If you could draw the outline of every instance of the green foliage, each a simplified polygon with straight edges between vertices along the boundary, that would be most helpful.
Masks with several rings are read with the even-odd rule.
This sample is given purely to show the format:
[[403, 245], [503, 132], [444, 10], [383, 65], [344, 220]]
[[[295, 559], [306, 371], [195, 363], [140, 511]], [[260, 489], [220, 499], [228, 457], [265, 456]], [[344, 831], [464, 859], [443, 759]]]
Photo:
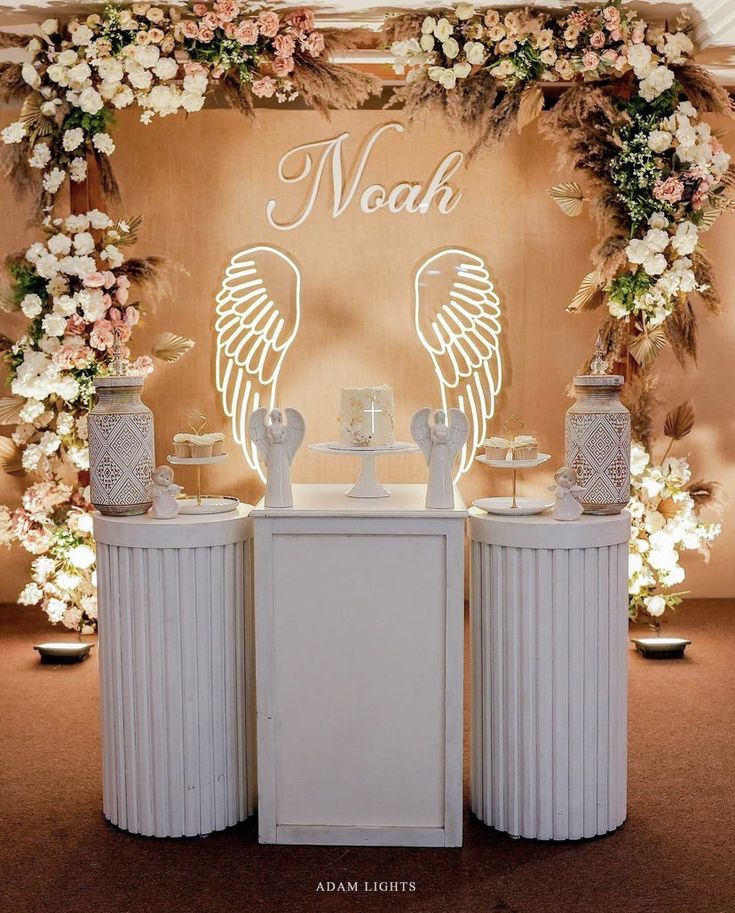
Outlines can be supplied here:
[[631, 313], [637, 300], [644, 296], [655, 280], [647, 274], [643, 268], [639, 268], [634, 272], [625, 273], [615, 278], [606, 290], [609, 300], [623, 305]]
[[62, 130], [64, 130], [80, 127], [85, 131], [85, 135], [91, 136], [97, 133], [104, 132], [114, 123], [114, 114], [109, 108], [105, 106], [96, 114], [89, 114], [76, 107], [72, 107], [62, 126]]
[[48, 299], [46, 280], [40, 277], [25, 261], [11, 261], [7, 267], [9, 273], [13, 280], [13, 288], [12, 292], [15, 303], [19, 304], [26, 295], [31, 294], [38, 295], [44, 305]]

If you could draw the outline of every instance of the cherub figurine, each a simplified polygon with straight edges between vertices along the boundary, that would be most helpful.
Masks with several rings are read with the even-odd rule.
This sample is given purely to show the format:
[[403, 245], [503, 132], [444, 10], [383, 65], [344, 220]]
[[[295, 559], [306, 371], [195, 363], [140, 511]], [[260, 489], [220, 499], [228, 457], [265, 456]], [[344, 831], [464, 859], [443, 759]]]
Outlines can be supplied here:
[[555, 496], [555, 502], [553, 510], [554, 519], [564, 521], [571, 521], [579, 519], [583, 512], [583, 507], [574, 496], [584, 490], [577, 483], [577, 476], [574, 468], [562, 467], [555, 474], [555, 485], [549, 486], [549, 490], [553, 491]]
[[267, 409], [263, 407], [254, 411], [249, 420], [249, 430], [250, 438], [255, 444], [266, 466], [266, 481], [265, 506], [273, 508], [287, 508], [293, 506], [293, 500], [290, 475], [290, 466], [305, 434], [305, 424], [302, 416], [296, 409], [288, 408], [284, 411], [288, 423], [284, 423], [281, 411], [273, 408], [268, 417]]
[[454, 497], [452, 467], [455, 458], [467, 441], [469, 434], [469, 422], [466, 416], [461, 410], [454, 408], [449, 410], [449, 425], [444, 410], [437, 410], [434, 414], [433, 421], [430, 421], [431, 409], [426, 407], [417, 411], [412, 418], [410, 427], [412, 435], [424, 455], [429, 468], [429, 476], [425, 507], [437, 509], [448, 509], [454, 507]]
[[152, 517], [159, 519], [172, 519], [179, 515], [180, 505], [176, 499], [183, 489], [180, 485], [174, 483], [173, 471], [170, 466], [162, 465], [155, 469], [151, 476], [151, 480], [147, 487], [153, 501], [153, 505], [148, 512]]

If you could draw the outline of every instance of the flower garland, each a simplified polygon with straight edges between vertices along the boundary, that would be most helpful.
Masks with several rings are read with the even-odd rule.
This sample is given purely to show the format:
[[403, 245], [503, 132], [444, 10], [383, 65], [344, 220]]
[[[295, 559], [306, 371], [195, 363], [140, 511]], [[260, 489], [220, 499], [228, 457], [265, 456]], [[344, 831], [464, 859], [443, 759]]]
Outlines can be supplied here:
[[[2, 399], [2, 422], [17, 421], [11, 440], [3, 439], [6, 468], [21, 468], [39, 479], [25, 491], [20, 508], [14, 511], [0, 505], [0, 544], [18, 543], [33, 556], [32, 579], [19, 596], [20, 604], [41, 606], [51, 621], [82, 632], [92, 631], [96, 625], [95, 558], [90, 505], [88, 501], [89, 463], [87, 416], [93, 396], [93, 378], [106, 370], [117, 336], [126, 359], [130, 354], [126, 344], [141, 315], [141, 303], [130, 299], [131, 280], [155, 280], [160, 270], [156, 261], [126, 260], [123, 248], [135, 241], [139, 222], [116, 221], [103, 212], [94, 210], [60, 219], [48, 217], [44, 222], [45, 240], [33, 243], [23, 255], [7, 263], [13, 280], [12, 301], [29, 321], [25, 332], [18, 342], [5, 344], [12, 397]], [[143, 355], [132, 362], [130, 370], [147, 376], [154, 368], [151, 357]]]
[[[20, 119], [2, 130], [2, 141], [21, 150], [10, 162], [11, 173], [20, 184], [28, 180], [28, 166], [41, 172], [40, 206], [50, 212], [56, 195], [67, 181], [86, 181], [89, 156], [95, 158], [101, 169], [106, 195], [115, 198], [118, 190], [106, 159], [116, 150], [109, 131], [117, 110], [137, 105], [143, 123], [181, 111], [191, 113], [202, 110], [207, 93], [219, 85], [236, 108], [252, 114], [253, 98], [274, 98], [281, 103], [294, 100], [301, 93], [312, 98], [335, 68], [319, 61], [326, 49], [325, 33], [315, 28], [312, 10], [295, 9], [278, 14], [259, 3], [239, 0], [216, 0], [212, 7], [198, 1], [189, 6], [160, 7], [143, 1], [128, 7], [106, 6], [102, 12], [64, 23], [49, 18], [27, 46], [31, 59], [20, 66], [6, 65], [8, 73], [21, 76], [21, 91], [27, 90]], [[374, 78], [345, 70], [351, 76], [342, 80], [345, 99], [354, 107], [376, 88]]]

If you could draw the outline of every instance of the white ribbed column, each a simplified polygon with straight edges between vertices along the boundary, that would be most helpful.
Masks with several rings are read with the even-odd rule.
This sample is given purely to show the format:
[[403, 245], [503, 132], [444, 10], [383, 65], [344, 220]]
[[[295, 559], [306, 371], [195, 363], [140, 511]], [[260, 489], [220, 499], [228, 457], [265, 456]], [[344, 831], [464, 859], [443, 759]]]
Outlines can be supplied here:
[[251, 584], [252, 550], [251, 525], [244, 507], [232, 515], [183, 517], [170, 521], [154, 521], [146, 517], [95, 517], [98, 564], [99, 627], [103, 752], [103, 812], [112, 823], [132, 833], [163, 837], [204, 834], [231, 826], [252, 814], [255, 806], [255, 735], [253, 630]]
[[545, 516], [522, 518], [474, 516], [469, 523], [472, 542], [471, 609], [472, 661], [472, 810], [482, 822], [515, 836], [561, 840], [597, 836], [617, 828], [626, 818], [627, 750], [627, 546], [630, 520], [626, 512], [614, 517], [586, 517], [566, 524]]

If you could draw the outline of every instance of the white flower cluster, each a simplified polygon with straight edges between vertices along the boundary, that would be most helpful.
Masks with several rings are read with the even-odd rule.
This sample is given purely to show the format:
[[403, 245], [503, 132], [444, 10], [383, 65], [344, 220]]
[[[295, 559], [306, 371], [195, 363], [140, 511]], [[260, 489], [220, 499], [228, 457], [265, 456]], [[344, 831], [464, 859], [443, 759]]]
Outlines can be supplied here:
[[627, 49], [627, 60], [639, 82], [639, 93], [646, 101], [650, 102], [672, 87], [675, 80], [675, 73], [665, 63], [680, 63], [684, 61], [684, 48], [688, 46], [689, 54], [693, 49], [693, 45], [686, 35], [678, 33], [674, 36], [667, 33], [665, 38], [672, 39], [676, 38], [675, 43], [668, 43], [664, 44], [663, 58], [655, 53], [649, 45], [642, 42], [630, 45]]
[[692, 474], [686, 459], [667, 457], [660, 466], [652, 466], [650, 455], [640, 444], [633, 443], [631, 453], [631, 499], [628, 506], [632, 519], [632, 533], [629, 548], [629, 593], [634, 604], [641, 605], [651, 617], [660, 617], [672, 601], [672, 594], [665, 592], [685, 581], [685, 572], [680, 563], [680, 552], [684, 550], [696, 550], [707, 556], [709, 543], [719, 535], [721, 528], [718, 523], [704, 524], [698, 515], [694, 500], [686, 488]]
[[680, 163], [697, 167], [696, 174], [700, 177], [709, 176], [714, 183], [720, 180], [728, 170], [730, 163], [730, 156], [712, 134], [711, 125], [699, 120], [697, 109], [688, 101], [681, 101], [671, 116], [662, 120], [658, 127], [649, 134], [648, 141], [649, 148], [656, 153], [675, 152]]

